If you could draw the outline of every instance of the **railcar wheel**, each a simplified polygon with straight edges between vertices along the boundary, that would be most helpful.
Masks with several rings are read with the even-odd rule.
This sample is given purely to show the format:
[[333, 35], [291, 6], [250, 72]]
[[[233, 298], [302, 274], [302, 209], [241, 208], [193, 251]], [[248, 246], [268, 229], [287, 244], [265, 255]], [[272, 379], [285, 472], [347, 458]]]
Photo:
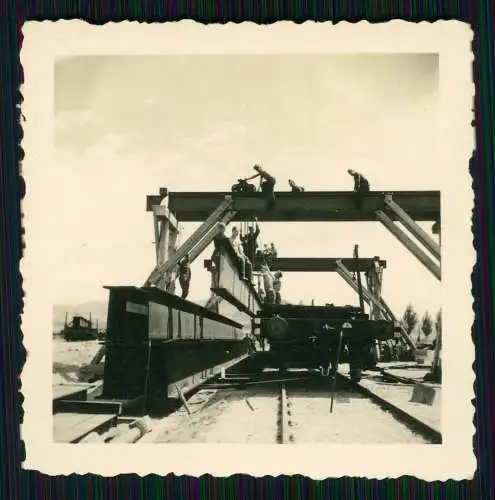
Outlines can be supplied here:
[[288, 337], [289, 331], [289, 326], [287, 320], [277, 315], [268, 321], [266, 335], [270, 340], [279, 341], [284, 339]]

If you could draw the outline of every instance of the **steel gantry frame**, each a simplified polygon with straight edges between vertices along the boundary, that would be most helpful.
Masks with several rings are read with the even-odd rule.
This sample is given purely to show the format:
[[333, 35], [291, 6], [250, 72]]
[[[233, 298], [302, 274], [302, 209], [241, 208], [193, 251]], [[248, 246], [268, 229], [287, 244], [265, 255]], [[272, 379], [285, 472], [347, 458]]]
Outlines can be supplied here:
[[[440, 191], [409, 191], [371, 192], [363, 195], [360, 208], [356, 208], [355, 194], [351, 192], [317, 192], [292, 193], [282, 192], [276, 194], [276, 204], [273, 209], [267, 210], [262, 196], [258, 193], [239, 194], [233, 198], [233, 206], [236, 213], [231, 220], [244, 220], [246, 216], [256, 214], [260, 222], [265, 221], [378, 221], [416, 257], [437, 279], [441, 281], [441, 244]], [[225, 198], [226, 194], [221, 192], [198, 193], [194, 192], [170, 192], [170, 209], [182, 222], [202, 220]], [[418, 221], [433, 221], [432, 234], [439, 234], [439, 244], [419, 226]], [[400, 223], [412, 234], [419, 244], [409, 237], [396, 222]], [[156, 197], [149, 197], [149, 203], [156, 201]]]
[[[233, 220], [245, 220], [255, 214], [260, 221], [378, 221], [414, 255], [437, 279], [441, 281], [441, 241], [440, 192], [434, 191], [370, 192], [362, 197], [361, 208], [356, 209], [355, 194], [351, 192], [328, 192], [276, 193], [276, 208], [267, 210], [262, 196], [257, 193], [233, 196], [229, 193], [208, 193], [180, 192], [170, 193], [162, 187], [158, 196], [147, 196], [147, 211], [153, 211], [154, 217], [157, 264], [146, 281], [145, 286], [154, 285], [169, 291], [173, 291], [176, 269], [179, 261], [188, 253], [193, 262], [213, 239], [219, 222], [227, 223]], [[383, 268], [378, 261], [365, 273], [367, 286], [363, 290], [363, 299], [369, 304], [371, 318], [386, 318], [392, 321], [398, 321], [381, 295]], [[182, 245], [178, 246], [179, 221], [205, 221]], [[334, 259], [335, 271], [358, 293], [360, 284], [343, 263], [343, 259]], [[416, 221], [433, 221], [432, 233], [439, 236], [438, 244]], [[414, 349], [415, 345], [402, 324], [402, 337], [407, 344]], [[215, 308], [221, 299], [213, 293], [207, 306]], [[415, 237], [419, 244], [413, 241], [395, 222], [400, 223]], [[168, 194], [168, 207], [161, 204]]]

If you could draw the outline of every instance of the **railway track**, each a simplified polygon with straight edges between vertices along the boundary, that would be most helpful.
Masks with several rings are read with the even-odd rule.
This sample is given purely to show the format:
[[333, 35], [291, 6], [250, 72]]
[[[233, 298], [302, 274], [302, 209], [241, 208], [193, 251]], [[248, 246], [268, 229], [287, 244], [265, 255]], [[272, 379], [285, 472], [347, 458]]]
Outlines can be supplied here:
[[293, 441], [293, 436], [290, 432], [290, 427], [292, 426], [291, 413], [291, 406], [288, 401], [286, 388], [283, 382], [280, 387], [280, 393], [279, 400], [280, 398], [279, 409], [279, 419], [278, 442], [281, 444], [288, 444], [292, 439]]
[[[276, 370], [260, 372], [248, 363], [238, 365], [202, 384], [185, 396], [180, 392], [181, 408], [166, 416], [158, 416], [145, 423], [141, 422], [140, 416], [130, 417], [105, 416], [105, 409], [95, 402], [90, 404], [92, 412], [100, 415], [87, 415], [107, 429], [76, 438], [77, 429], [69, 430], [72, 442], [141, 442], [160, 442], [181, 443], [196, 442], [278, 444], [329, 443], [348, 444], [441, 443], [441, 435], [436, 429], [392, 403], [392, 399], [367, 389], [365, 384], [353, 384], [346, 376], [338, 374], [336, 378], [322, 376], [318, 371], [292, 370], [281, 374]], [[415, 383], [414, 379], [398, 376], [381, 369], [379, 372], [388, 387], [394, 390]], [[72, 413], [66, 416], [73, 419], [77, 417], [77, 402], [65, 401], [65, 405], [76, 405]], [[119, 428], [122, 436], [118, 438], [111, 425]], [[369, 380], [377, 378], [375, 372], [368, 375]]]
[[334, 407], [331, 412], [332, 379], [328, 377], [289, 374], [285, 377], [275, 374], [260, 378], [259, 374], [251, 376], [228, 376], [222, 381], [217, 381], [208, 388], [199, 390], [190, 399], [190, 406], [195, 407], [195, 398], [204, 399], [204, 390], [214, 391], [206, 404], [202, 404], [200, 409], [191, 413], [181, 410], [171, 417], [167, 425], [149, 441], [174, 443], [189, 442], [284, 444], [332, 443], [339, 444], [385, 444], [404, 443], [433, 444], [441, 442], [441, 437], [437, 431], [386, 401], [348, 380], [345, 376], [337, 375]]

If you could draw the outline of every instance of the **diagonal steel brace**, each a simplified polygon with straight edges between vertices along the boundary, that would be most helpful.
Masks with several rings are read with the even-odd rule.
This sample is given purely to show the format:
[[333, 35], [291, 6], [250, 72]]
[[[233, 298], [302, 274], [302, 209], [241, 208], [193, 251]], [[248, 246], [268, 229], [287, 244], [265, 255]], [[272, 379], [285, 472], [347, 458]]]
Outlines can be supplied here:
[[440, 245], [435, 242], [433, 238], [424, 231], [398, 204], [393, 201], [392, 195], [387, 194], [385, 197], [385, 203], [397, 216], [399, 220], [431, 253], [435, 258], [441, 261], [441, 252]]
[[[415, 344], [407, 332], [402, 322], [397, 320], [394, 314], [382, 298], [379, 300], [372, 295], [367, 289], [363, 289], [363, 295], [368, 304], [372, 303], [380, 310], [384, 317], [391, 321], [399, 323], [401, 328], [401, 334], [405, 341], [411, 348], [416, 349]], [[336, 261], [337, 269], [337, 273], [358, 293], [358, 285], [352, 276], [352, 275], [342, 263], [341, 260]]]
[[203, 249], [211, 242], [214, 236], [212, 230], [216, 225], [225, 216], [227, 211], [232, 207], [232, 196], [226, 196], [224, 201], [215, 209], [205, 221], [180, 247], [175, 254], [164, 263], [156, 266], [145, 282], [144, 286], [148, 286], [156, 284], [165, 274], [172, 271], [183, 257], [191, 252], [198, 243], [209, 234], [210, 238], [208, 243], [203, 248]]
[[441, 270], [439, 265], [437, 264], [392, 221], [383, 211], [377, 211], [376, 215], [379, 221], [416, 257], [438, 280], [441, 280]]

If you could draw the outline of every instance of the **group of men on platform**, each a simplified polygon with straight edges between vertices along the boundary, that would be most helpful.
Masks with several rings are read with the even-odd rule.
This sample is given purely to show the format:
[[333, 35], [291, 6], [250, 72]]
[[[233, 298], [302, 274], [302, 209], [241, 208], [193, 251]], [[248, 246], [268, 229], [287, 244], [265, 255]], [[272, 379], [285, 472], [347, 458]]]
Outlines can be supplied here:
[[262, 277], [264, 287], [258, 286], [258, 292], [262, 301], [269, 303], [281, 303], [281, 282], [282, 274], [279, 270], [273, 274], [270, 270], [269, 265], [277, 255], [276, 247], [272, 242], [269, 248], [267, 244], [263, 250], [258, 250], [258, 237], [261, 231], [255, 217], [255, 225], [249, 227], [247, 235], [241, 235], [237, 226], [232, 227], [230, 238], [225, 235], [226, 227], [222, 222], [218, 226], [218, 233], [214, 240], [215, 246], [215, 250], [212, 259], [213, 262], [223, 240], [228, 240], [238, 260], [241, 269], [240, 274], [240, 278], [245, 281], [251, 281], [253, 276], [253, 270], [257, 271], [258, 275]]
[[[238, 183], [232, 186], [232, 193], [251, 193], [257, 191], [256, 187], [248, 182], [259, 177], [261, 182], [259, 189], [266, 199], [268, 209], [273, 209], [275, 206], [275, 191], [276, 179], [257, 164], [253, 168], [257, 173], [247, 178], [238, 180]], [[362, 200], [363, 196], [370, 191], [370, 183], [363, 175], [349, 168], [348, 173], [354, 180], [354, 192], [356, 195], [356, 205], [359, 210], [362, 206]], [[304, 188], [296, 184], [293, 179], [287, 179], [293, 193], [304, 192]]]
[[[237, 227], [233, 227], [229, 240], [235, 252], [241, 267], [240, 277], [244, 280], [251, 280], [253, 275], [253, 268], [258, 271], [263, 280], [264, 287], [258, 286], [258, 292], [264, 301], [268, 303], [282, 303], [280, 294], [282, 273], [278, 271], [272, 274], [269, 267], [277, 260], [277, 250], [272, 242], [269, 248], [266, 243], [263, 249], [258, 249], [257, 241], [260, 231], [256, 217], [254, 226], [249, 226], [247, 234], [241, 235]], [[275, 205], [275, 191], [276, 179], [258, 165], [254, 165], [254, 169], [257, 173], [245, 179], [240, 179], [232, 188], [233, 193], [243, 193], [256, 192], [256, 188], [247, 181], [260, 177], [260, 190], [267, 202], [267, 208], [273, 209]], [[179, 281], [182, 291], [181, 298], [186, 298], [189, 292], [189, 287], [191, 279], [189, 256], [187, 255], [179, 262], [178, 275]], [[357, 197], [357, 208], [361, 208], [362, 202], [362, 196], [370, 191], [369, 181], [356, 171], [349, 169], [348, 173], [354, 178], [354, 191]], [[215, 239], [216, 252], [219, 240], [227, 238], [225, 234], [226, 228], [225, 224], [219, 223], [219, 232]], [[305, 192], [304, 188], [297, 185], [293, 179], [288, 180], [292, 192]]]

